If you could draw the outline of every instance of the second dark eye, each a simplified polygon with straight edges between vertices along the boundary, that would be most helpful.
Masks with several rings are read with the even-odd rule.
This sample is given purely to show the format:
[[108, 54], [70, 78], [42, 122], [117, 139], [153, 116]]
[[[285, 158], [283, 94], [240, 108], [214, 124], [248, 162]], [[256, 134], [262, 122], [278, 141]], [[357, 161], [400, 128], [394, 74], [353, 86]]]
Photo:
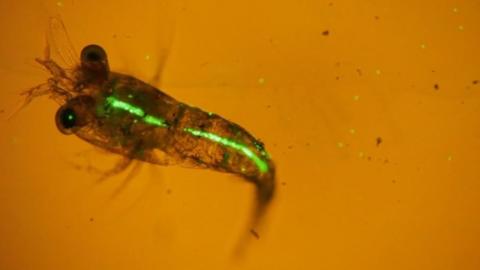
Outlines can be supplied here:
[[106, 58], [106, 53], [103, 48], [97, 45], [93, 44], [85, 47], [84, 48], [81, 53], [81, 61], [84, 62], [97, 62], [104, 61]]
[[66, 107], [62, 107], [57, 111], [56, 120], [57, 127], [62, 133], [67, 134], [71, 134], [73, 128], [77, 126], [77, 120], [78, 122], [77, 116], [75, 112], [72, 108]]

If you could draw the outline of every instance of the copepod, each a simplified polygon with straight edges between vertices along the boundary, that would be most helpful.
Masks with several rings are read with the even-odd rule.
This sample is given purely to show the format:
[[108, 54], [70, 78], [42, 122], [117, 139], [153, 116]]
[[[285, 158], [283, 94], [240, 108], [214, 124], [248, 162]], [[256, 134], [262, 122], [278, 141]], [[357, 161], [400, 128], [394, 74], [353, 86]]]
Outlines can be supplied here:
[[256, 192], [256, 200], [249, 229], [256, 234], [254, 230], [265, 213], [274, 195], [275, 187], [275, 167], [263, 144], [242, 127], [220, 116], [188, 105], [177, 100], [151, 85], [132, 76], [110, 71], [107, 54], [103, 48], [97, 45], [88, 45], [81, 51], [79, 64], [70, 69], [64, 69], [51, 58], [48, 40], [44, 56], [35, 60], [51, 74], [48, 81], [24, 92], [25, 100], [24, 105], [28, 104], [35, 97], [47, 95], [60, 105], [55, 117], [56, 126], [62, 134], [73, 134], [91, 144], [124, 157], [112, 170], [104, 173], [108, 176], [121, 172], [134, 160], [165, 166], [176, 165], [194, 168], [203, 168], [237, 175], [254, 185]]

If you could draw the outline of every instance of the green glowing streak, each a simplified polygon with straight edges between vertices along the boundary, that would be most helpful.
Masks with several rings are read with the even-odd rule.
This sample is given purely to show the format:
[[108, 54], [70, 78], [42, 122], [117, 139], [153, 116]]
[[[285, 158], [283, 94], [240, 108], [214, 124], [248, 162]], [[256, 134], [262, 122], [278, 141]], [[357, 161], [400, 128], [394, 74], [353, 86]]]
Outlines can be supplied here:
[[167, 126], [164, 120], [158, 118], [150, 115], [146, 115], [143, 120], [148, 124], [154, 125], [156, 126], [167, 127]]
[[205, 138], [225, 146], [230, 147], [242, 153], [253, 161], [259, 169], [261, 173], [266, 173], [269, 169], [268, 163], [258, 157], [254, 152], [244, 145], [223, 137], [217, 135], [213, 133], [203, 131], [191, 128], [184, 128], [184, 131], [189, 133], [195, 136]]
[[143, 120], [145, 123], [161, 127], [166, 127], [168, 126], [164, 120], [151, 115], [146, 114], [142, 108], [141, 110], [141, 108], [126, 102], [119, 100], [112, 96], [110, 96], [106, 98], [106, 103], [115, 108], [126, 111], [133, 115], [143, 118]]

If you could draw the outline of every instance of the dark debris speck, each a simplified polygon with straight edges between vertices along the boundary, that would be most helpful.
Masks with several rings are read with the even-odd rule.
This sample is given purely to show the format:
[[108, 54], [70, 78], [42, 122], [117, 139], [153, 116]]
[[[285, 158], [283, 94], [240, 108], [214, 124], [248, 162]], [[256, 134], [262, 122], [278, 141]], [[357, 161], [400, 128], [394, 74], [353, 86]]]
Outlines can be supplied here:
[[376, 140], [376, 146], [378, 147], [383, 141], [381, 137], [377, 137]]
[[435, 90], [439, 90], [439, 88], [440, 88], [438, 84], [434, 84], [434, 88]]
[[258, 233], [253, 229], [251, 229], [250, 232], [256, 239], [259, 239], [260, 237]]
[[473, 80], [472, 83], [473, 84], [475, 85], [479, 83], [480, 81], [478, 80]]
[[88, 220], [91, 222], [95, 221], [94, 220], [94, 218], [92, 217]]
[[322, 32], [323, 37], [324, 36], [328, 36], [330, 34], [329, 30], [326, 30]]

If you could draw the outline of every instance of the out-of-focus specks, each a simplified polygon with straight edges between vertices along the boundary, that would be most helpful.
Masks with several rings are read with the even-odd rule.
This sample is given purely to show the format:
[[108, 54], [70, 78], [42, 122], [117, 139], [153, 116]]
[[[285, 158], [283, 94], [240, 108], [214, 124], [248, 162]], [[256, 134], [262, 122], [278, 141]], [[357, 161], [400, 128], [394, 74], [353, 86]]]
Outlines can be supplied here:
[[464, 30], [464, 26], [463, 25], [459, 25], [458, 28], [459, 31], [463, 31]]
[[63, 7], [64, 5], [63, 1], [57, 1], [56, 4], [58, 7]]
[[356, 71], [360, 77], [361, 75], [362, 77], [362, 73], [361, 69], [357, 68]]
[[356, 130], [352, 128], [350, 130], [349, 128], [349, 133], [353, 135], [356, 133]]
[[258, 83], [261, 85], [265, 84], [265, 78], [261, 77], [258, 79]]
[[337, 147], [340, 148], [344, 148], [345, 147], [345, 143], [341, 142], [337, 142]]
[[146, 54], [144, 57], [145, 60], [148, 61], [152, 58], [151, 57], [149, 54]]
[[360, 98], [360, 96], [358, 95], [354, 95], [353, 98], [354, 101], [358, 101]]
[[364, 158], [365, 154], [364, 152], [358, 152], [357, 156], [360, 158]]
[[448, 155], [447, 158], [448, 161], [452, 161], [453, 158], [452, 155]]
[[15, 145], [19, 143], [20, 139], [18, 137], [14, 136], [13, 135], [10, 139], [11, 144]]
[[451, 10], [455, 13], [458, 13], [459, 11], [460, 10], [456, 7], [455, 7]]
[[426, 49], [426, 44], [422, 43], [421, 45], [420, 43], [420, 48], [422, 49]]
[[375, 72], [376, 75], [380, 75], [381, 74], [381, 70], [380, 69], [376, 69]]

